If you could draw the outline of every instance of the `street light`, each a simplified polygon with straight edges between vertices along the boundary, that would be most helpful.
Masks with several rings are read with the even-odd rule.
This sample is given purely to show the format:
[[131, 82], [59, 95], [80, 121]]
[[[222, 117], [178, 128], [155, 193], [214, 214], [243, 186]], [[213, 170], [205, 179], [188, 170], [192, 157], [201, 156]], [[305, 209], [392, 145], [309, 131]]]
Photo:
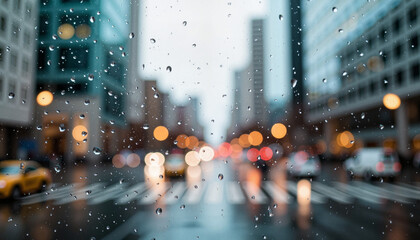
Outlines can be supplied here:
[[383, 103], [385, 107], [391, 110], [395, 110], [399, 108], [401, 104], [401, 101], [398, 95], [391, 93], [387, 93], [383, 98]]

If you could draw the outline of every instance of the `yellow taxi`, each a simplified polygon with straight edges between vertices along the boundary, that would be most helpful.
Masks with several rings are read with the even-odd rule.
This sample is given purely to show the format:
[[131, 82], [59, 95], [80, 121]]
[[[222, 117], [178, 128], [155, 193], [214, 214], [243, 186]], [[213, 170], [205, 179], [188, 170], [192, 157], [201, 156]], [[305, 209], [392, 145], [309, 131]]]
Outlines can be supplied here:
[[9, 160], [5, 161], [0, 161], [0, 198], [8, 198], [17, 199], [24, 194], [36, 192], [45, 190], [52, 180], [49, 170], [43, 167], [38, 163], [33, 161], [13, 160]]

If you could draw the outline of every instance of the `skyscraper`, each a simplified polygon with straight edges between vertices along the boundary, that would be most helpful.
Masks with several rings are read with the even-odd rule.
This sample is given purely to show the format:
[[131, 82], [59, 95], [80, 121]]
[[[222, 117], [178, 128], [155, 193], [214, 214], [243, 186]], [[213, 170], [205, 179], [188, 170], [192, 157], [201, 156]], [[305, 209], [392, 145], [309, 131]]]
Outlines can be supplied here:
[[[54, 96], [52, 103], [46, 106], [38, 105], [36, 115], [37, 123], [42, 129], [39, 134], [41, 154], [55, 155], [72, 159], [85, 156], [92, 158], [118, 151], [119, 145], [116, 135], [120, 133], [126, 124], [125, 119], [128, 55], [134, 53], [130, 51], [128, 41], [135, 38], [135, 33], [130, 33], [130, 1], [126, 0], [122, 1], [53, 1], [43, 0], [41, 4], [41, 11], [39, 25], [38, 71], [37, 80], [37, 92], [46, 91], [52, 92]], [[102, 150], [102, 154], [92, 154], [94, 148]]]
[[[36, 58], [35, 47], [36, 49], [36, 24], [38, 20], [38, 1], [34, 0], [26, 0], [24, 1], [2, 1], [0, 8], [0, 140], [0, 158], [21, 157], [27, 157], [28, 153], [28, 147], [23, 146], [28, 139], [25, 136], [25, 128], [32, 122], [34, 88], [35, 84]], [[19, 143], [17, 139], [21, 139]]]

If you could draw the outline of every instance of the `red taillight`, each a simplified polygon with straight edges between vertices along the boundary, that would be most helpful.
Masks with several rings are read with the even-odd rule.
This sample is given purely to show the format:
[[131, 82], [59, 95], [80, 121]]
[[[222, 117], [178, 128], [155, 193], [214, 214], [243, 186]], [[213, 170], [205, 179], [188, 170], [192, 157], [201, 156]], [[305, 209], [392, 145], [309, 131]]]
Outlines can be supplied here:
[[401, 164], [399, 162], [395, 162], [393, 166], [393, 170], [397, 172], [399, 172], [401, 169]]
[[378, 162], [376, 166], [376, 170], [379, 172], [383, 172], [384, 170], [384, 163], [382, 162]]

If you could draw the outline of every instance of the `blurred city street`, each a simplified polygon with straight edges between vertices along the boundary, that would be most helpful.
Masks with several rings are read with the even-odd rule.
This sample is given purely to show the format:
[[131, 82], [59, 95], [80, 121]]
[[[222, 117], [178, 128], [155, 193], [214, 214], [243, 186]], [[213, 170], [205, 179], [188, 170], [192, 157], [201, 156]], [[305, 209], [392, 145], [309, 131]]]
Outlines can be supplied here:
[[356, 235], [366, 239], [415, 239], [420, 236], [418, 229], [420, 222], [418, 201], [420, 200], [420, 180], [412, 169], [407, 170], [405, 177], [393, 183], [381, 180], [365, 182], [359, 180], [349, 181], [338, 163], [326, 164], [321, 175], [314, 180], [288, 178], [280, 162], [270, 169], [265, 180], [260, 170], [248, 163], [234, 165], [228, 160], [218, 159], [201, 165], [193, 171], [189, 171], [186, 178], [169, 179], [162, 176], [145, 175], [142, 166], [132, 169], [115, 169], [111, 165], [68, 168], [66, 172], [59, 172], [54, 175], [55, 182], [50, 189], [45, 192], [23, 197], [19, 203], [2, 203], [0, 207], [1, 231], [10, 239], [178, 239], [214, 239], [221, 236], [225, 239], [298, 239], [302, 238], [319, 239], [352, 239]]

